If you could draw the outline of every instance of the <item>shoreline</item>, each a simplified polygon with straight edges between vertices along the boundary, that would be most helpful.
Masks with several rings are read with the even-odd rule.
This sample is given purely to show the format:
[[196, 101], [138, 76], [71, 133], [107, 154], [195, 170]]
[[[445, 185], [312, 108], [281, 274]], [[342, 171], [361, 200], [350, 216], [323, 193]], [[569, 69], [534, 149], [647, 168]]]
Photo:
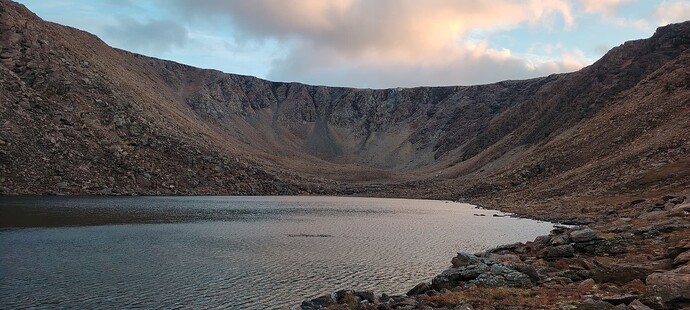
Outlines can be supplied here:
[[[538, 236], [535, 240], [499, 246], [481, 253], [460, 253], [451, 260], [451, 266], [429, 281], [418, 284], [405, 295], [390, 295], [342, 290], [307, 300], [291, 309], [566, 309], [680, 309], [690, 306], [690, 194], [685, 193], [648, 199], [635, 199], [600, 216], [598, 221], [590, 221], [588, 215], [575, 227], [556, 226], [548, 236]], [[560, 215], [561, 220], [570, 220], [574, 218], [559, 213], [549, 218], [531, 216], [530, 211], [517, 213], [511, 208], [504, 208], [479, 202], [476, 207], [512, 213], [513, 216], [552, 221]]]

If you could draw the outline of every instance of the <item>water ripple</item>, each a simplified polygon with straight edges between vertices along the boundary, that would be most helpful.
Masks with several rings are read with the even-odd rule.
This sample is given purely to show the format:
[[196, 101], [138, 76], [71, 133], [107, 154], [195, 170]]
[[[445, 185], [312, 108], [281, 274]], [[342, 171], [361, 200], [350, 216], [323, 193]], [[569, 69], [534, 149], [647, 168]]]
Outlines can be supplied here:
[[[491, 213], [462, 204], [418, 200], [312, 197], [146, 197], [114, 199], [76, 198], [29, 198], [9, 200], [3, 197], [0, 206], [2, 227], [82, 225], [84, 227], [61, 227], [45, 229], [15, 229], [0, 231], [0, 308], [23, 309], [84, 308], [204, 308], [283, 309], [304, 299], [343, 288], [366, 290], [376, 289], [391, 293], [402, 293], [419, 282], [428, 279], [446, 267], [455, 251], [478, 251], [494, 245], [530, 239], [549, 230], [550, 224], [521, 219], [472, 216], [476, 212]], [[22, 211], [40, 215], [38, 224], [22, 219]]]

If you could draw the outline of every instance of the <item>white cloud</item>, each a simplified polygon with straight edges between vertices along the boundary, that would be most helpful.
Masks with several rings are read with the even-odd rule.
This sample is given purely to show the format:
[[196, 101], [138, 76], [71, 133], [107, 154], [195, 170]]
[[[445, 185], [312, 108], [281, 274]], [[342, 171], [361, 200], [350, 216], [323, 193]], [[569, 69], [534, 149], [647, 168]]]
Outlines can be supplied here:
[[[426, 84], [470, 84], [496, 81], [501, 79], [532, 77], [540, 70], [529, 61], [515, 56], [508, 49], [488, 49], [488, 42], [473, 43], [467, 36], [472, 31], [508, 30], [528, 23], [532, 27], [553, 27], [553, 21], [560, 19], [565, 27], [573, 27], [574, 19], [570, 3], [566, 0], [485, 0], [460, 1], [456, 0], [376, 0], [339, 0], [335, 1], [305, 0], [284, 1], [279, 0], [229, 1], [213, 0], [201, 1], [175, 0], [184, 12], [204, 18], [228, 18], [239, 32], [254, 39], [276, 39], [282, 41], [288, 49], [287, 56], [275, 62], [268, 78], [283, 80], [296, 80], [314, 83], [384, 86], [408, 86]], [[563, 59], [554, 62], [560, 71], [572, 69], [572, 64]]]
[[585, 12], [590, 13], [596, 13], [601, 14], [605, 16], [615, 16], [618, 12], [619, 8], [626, 3], [634, 2], [634, 0], [580, 0], [584, 8]]
[[668, 23], [682, 22], [690, 19], [690, 1], [665, 1], [657, 7], [654, 12], [654, 16], [659, 26], [670, 24]]

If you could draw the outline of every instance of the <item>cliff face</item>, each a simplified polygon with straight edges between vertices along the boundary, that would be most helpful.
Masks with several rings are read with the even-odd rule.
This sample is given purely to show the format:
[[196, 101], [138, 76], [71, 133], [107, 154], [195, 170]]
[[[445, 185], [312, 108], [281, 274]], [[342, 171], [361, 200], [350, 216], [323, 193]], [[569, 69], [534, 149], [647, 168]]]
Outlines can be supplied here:
[[581, 71], [522, 81], [506, 81], [488, 85], [397, 89], [355, 89], [272, 82], [255, 78], [190, 67], [110, 48], [94, 36], [75, 29], [42, 21], [21, 5], [0, 0], [0, 118], [0, 168], [4, 193], [126, 193], [231, 194], [338, 193], [346, 182], [360, 189], [379, 182], [390, 194], [444, 197], [466, 197], [518, 193], [560, 196], [575, 193], [633, 192], [654, 189], [680, 189], [689, 185], [690, 90], [690, 22], [662, 27], [649, 39], [628, 42], [610, 51], [599, 61]]

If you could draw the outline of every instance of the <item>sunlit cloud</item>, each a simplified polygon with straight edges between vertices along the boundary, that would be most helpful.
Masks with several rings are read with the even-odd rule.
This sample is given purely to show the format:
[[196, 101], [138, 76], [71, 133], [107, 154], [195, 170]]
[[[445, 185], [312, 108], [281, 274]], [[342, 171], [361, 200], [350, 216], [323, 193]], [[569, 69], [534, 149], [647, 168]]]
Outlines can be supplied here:
[[690, 20], [690, 1], [665, 1], [660, 5], [658, 6], [654, 12], [654, 16], [659, 26], [660, 25], [665, 25], [671, 23], [680, 22]]
[[164, 0], [132, 1], [112, 0], [101, 2], [81, 0], [56, 0], [49, 3], [38, 0], [19, 0], [56, 15], [57, 20], [78, 27], [78, 21], [93, 21], [82, 25], [114, 46], [157, 57], [162, 57], [194, 65], [282, 81], [297, 81], [305, 83], [365, 87], [388, 87], [430, 85], [464, 85], [534, 77], [577, 70], [591, 63], [612, 47], [631, 39], [642, 38], [652, 34], [656, 25], [690, 19], [690, 1], [602, 0], [331, 0]]

